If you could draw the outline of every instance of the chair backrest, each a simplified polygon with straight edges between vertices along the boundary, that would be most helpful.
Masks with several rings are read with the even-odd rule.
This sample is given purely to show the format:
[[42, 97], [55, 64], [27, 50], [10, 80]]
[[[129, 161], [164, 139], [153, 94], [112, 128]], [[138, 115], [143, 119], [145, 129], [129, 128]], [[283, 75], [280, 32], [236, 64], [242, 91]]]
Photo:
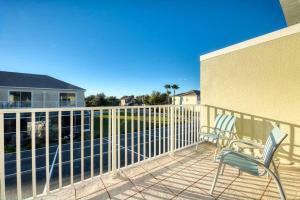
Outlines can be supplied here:
[[281, 130], [277, 127], [274, 127], [271, 132], [268, 138], [264, 147], [263, 154], [263, 162], [266, 167], [270, 167], [269, 166], [272, 160], [272, 158], [275, 152], [284, 139], [287, 137], [287, 134], [286, 134]]
[[235, 124], [236, 118], [235, 116], [222, 114], [218, 114], [215, 120], [215, 126], [213, 126], [219, 130], [224, 131], [226, 131], [228, 133], [232, 132]]

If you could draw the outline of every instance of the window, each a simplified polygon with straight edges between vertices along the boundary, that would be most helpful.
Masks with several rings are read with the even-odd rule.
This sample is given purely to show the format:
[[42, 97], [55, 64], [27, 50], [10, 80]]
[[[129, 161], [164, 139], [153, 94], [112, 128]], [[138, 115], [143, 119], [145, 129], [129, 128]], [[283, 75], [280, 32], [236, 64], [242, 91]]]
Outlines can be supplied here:
[[76, 97], [75, 93], [60, 93], [59, 99], [60, 103], [60, 105], [61, 107], [76, 106]]
[[31, 107], [31, 92], [14, 91], [10, 91], [9, 94], [9, 103], [11, 107]]

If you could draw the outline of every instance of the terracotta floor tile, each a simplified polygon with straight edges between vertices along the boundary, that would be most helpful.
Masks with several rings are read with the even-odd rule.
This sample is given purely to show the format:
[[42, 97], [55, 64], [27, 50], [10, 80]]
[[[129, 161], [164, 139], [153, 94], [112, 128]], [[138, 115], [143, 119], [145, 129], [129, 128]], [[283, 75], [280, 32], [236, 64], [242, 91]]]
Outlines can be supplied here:
[[153, 200], [158, 199], [156, 200], [170, 199], [174, 197], [175, 195], [165, 187], [162, 185], [158, 183], [145, 190], [141, 192], [144, 198], [146, 199]]

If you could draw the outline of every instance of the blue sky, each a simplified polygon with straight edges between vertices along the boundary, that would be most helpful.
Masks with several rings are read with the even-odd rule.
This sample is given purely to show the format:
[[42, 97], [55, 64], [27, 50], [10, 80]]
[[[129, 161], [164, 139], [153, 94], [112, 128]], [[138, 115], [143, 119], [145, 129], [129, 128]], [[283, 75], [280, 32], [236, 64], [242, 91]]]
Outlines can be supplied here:
[[154, 90], [164, 91], [163, 87], [164, 83], [177, 83], [180, 87], [179, 92], [194, 89], [199, 89], [200, 79], [199, 55], [282, 28], [286, 26], [280, 6], [279, 0], [220, 0], [216, 1], [206, 0], [160, 0], [96, 1], [55, 1], [28, 1], [0, 0], [0, 70], [44, 74], [50, 75], [87, 89], [86, 95], [99, 92], [120, 97], [124, 95], [138, 95], [148, 93]]

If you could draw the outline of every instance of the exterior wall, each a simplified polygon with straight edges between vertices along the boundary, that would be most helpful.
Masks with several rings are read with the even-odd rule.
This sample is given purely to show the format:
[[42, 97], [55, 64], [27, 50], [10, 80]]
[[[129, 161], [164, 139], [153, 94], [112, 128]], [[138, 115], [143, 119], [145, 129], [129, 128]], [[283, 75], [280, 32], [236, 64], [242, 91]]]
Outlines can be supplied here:
[[[263, 143], [272, 127], [276, 124], [289, 135], [282, 145], [277, 155], [282, 161], [299, 165], [300, 163], [300, 55], [300, 26], [287, 28], [284, 32], [288, 31], [292, 28], [294, 33], [263, 42], [251, 46], [247, 42], [239, 44], [242, 48], [238, 49], [236, 45], [234, 46], [235, 50], [226, 49], [201, 57], [201, 102], [205, 107], [202, 118], [204, 124], [212, 124], [217, 112], [233, 114], [237, 116], [238, 120], [236, 126], [236, 130], [240, 138], [253, 139]], [[271, 37], [274, 35], [271, 34], [263, 37]], [[295, 34], [295, 28], [299, 29]]]
[[0, 102], [4, 102], [8, 100], [8, 90], [4, 88], [0, 88]]
[[121, 99], [120, 104], [120, 106], [125, 106], [126, 104], [126, 99]]
[[85, 100], [84, 91], [77, 91], [76, 95], [77, 107], [85, 107]]
[[198, 99], [197, 95], [196, 95], [190, 94], [192, 95], [179, 96], [175, 96], [175, 105], [184, 105], [199, 104], [199, 97]]
[[0, 103], [3, 102], [7, 102], [9, 101], [8, 96], [9, 91], [13, 90], [14, 91], [25, 91], [32, 92], [32, 98], [31, 96], [32, 106], [33, 108], [50, 107], [58, 107], [60, 106], [59, 97], [59, 93], [63, 92], [66, 93], [70, 92], [71, 93], [75, 93], [76, 97], [76, 106], [79, 107], [83, 107], [85, 106], [85, 102], [84, 91], [82, 90], [64, 90], [44, 89], [29, 89], [23, 88], [25, 89], [15, 88], [0, 88]]

